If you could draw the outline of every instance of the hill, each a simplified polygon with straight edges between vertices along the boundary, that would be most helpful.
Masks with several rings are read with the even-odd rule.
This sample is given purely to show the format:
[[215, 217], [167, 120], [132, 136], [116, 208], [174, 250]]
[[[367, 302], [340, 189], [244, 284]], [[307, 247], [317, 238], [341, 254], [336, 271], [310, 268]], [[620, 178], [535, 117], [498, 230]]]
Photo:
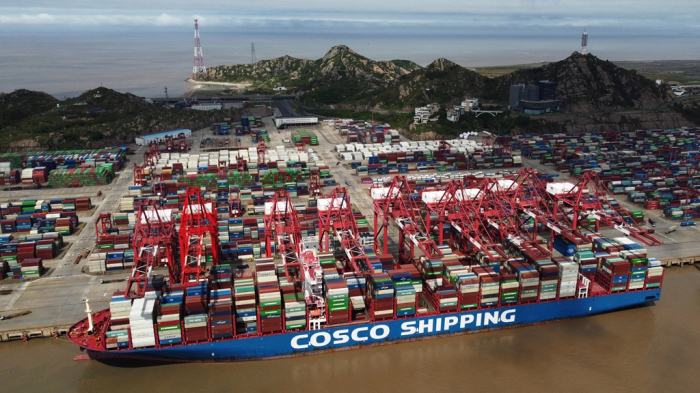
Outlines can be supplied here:
[[533, 83], [545, 79], [557, 82], [556, 98], [562, 100], [562, 108], [568, 111], [579, 113], [636, 109], [654, 109], [673, 100], [673, 96], [666, 86], [658, 85], [637, 72], [619, 67], [609, 61], [600, 59], [591, 54], [582, 54], [576, 52], [562, 61], [550, 63], [538, 68], [521, 69], [495, 79], [496, 83], [495, 89], [483, 92], [484, 98], [501, 101], [508, 101], [508, 86], [517, 83]]
[[489, 80], [481, 75], [446, 59], [442, 58], [436, 60], [424, 68], [418, 69], [408, 74], [401, 76], [384, 90], [376, 93], [371, 97], [360, 100], [359, 105], [389, 109], [409, 109], [429, 103], [436, 102], [443, 104], [449, 104], [459, 102], [467, 96], [478, 97], [484, 92]]
[[0, 92], [0, 129], [12, 124], [23, 120], [34, 115], [44, 112], [56, 106], [58, 100], [49, 94], [22, 89], [6, 94]]
[[78, 97], [60, 101], [45, 93], [25, 90], [20, 90], [0, 96], [0, 150], [15, 150], [25, 148], [41, 148], [60, 149], [87, 148], [133, 142], [133, 138], [138, 135], [172, 129], [185, 128], [198, 129], [224, 118], [237, 115], [236, 111], [216, 111], [208, 112], [163, 108], [146, 102], [141, 98], [129, 93], [123, 94], [107, 88], [100, 88], [87, 91]]
[[671, 101], [673, 97], [665, 86], [659, 86], [634, 70], [628, 70], [589, 54], [574, 53], [566, 59], [536, 67], [515, 67], [512, 72], [496, 77], [488, 77], [443, 58], [437, 59], [425, 68], [406, 60], [375, 61], [360, 55], [341, 44], [330, 49], [323, 58], [317, 60], [297, 59], [288, 56], [260, 61], [254, 65], [222, 66], [211, 68], [207, 80], [233, 82], [252, 82], [255, 88], [266, 89], [282, 86], [301, 95], [301, 101], [308, 107], [399, 109], [406, 110], [432, 102], [443, 104], [457, 103], [467, 96], [502, 104], [508, 103], [509, 85], [519, 83], [533, 83], [547, 79], [558, 83], [556, 98], [562, 101], [562, 109], [571, 112], [582, 113], [656, 108]]
[[354, 101], [370, 94], [378, 89], [383, 89], [396, 78], [421, 68], [416, 64], [406, 60], [374, 61], [358, 54], [346, 46], [340, 45], [331, 48], [323, 58], [315, 60], [299, 59], [287, 56], [269, 60], [261, 60], [254, 64], [211, 67], [205, 81], [230, 82], [251, 82], [256, 90], [269, 90], [278, 86], [285, 86], [290, 92], [305, 93], [305, 99], [309, 104], [323, 105]]
[[673, 97], [664, 86], [660, 86], [633, 70], [627, 70], [589, 54], [585, 55], [574, 53], [569, 57], [559, 62], [550, 63], [540, 67], [520, 69], [495, 78], [490, 78], [444, 59], [439, 59], [428, 66], [401, 77], [383, 91], [376, 94], [375, 105], [384, 108], [409, 108], [433, 102], [444, 104], [458, 103], [464, 97], [469, 96], [492, 102], [504, 104], [508, 101], [509, 86], [518, 83], [535, 83], [546, 79], [557, 82], [556, 98], [562, 101], [561, 107], [567, 111], [579, 113], [636, 109], [653, 109], [671, 101]]
[[[515, 132], [535, 129], [576, 132], [606, 129], [631, 130], [642, 128], [668, 128], [694, 124], [695, 107], [668, 107], [674, 98], [667, 85], [658, 85], [635, 70], [623, 68], [590, 54], [573, 53], [563, 60], [539, 65], [514, 66], [509, 72], [496, 72], [490, 76], [468, 69], [441, 57], [424, 68], [406, 60], [374, 61], [362, 56], [344, 46], [332, 47], [321, 60], [303, 60], [286, 57], [260, 62], [256, 65], [224, 66], [214, 68], [209, 79], [236, 82], [251, 82], [255, 85], [267, 88], [283, 85], [298, 95], [299, 102], [308, 108], [317, 108], [324, 111], [382, 111], [390, 115], [397, 112], [410, 113], [415, 107], [436, 102], [445, 108], [459, 103], [466, 97], [476, 98], [491, 106], [507, 106], [510, 85], [536, 83], [542, 79], [557, 82], [556, 99], [560, 100], [562, 112], [545, 116], [525, 116], [507, 112], [496, 119], [481, 117], [478, 122], [462, 122], [452, 131], [458, 132], [481, 128], [498, 129]], [[401, 116], [400, 129], [411, 129], [412, 116]], [[462, 130], [458, 127], [473, 127]]]

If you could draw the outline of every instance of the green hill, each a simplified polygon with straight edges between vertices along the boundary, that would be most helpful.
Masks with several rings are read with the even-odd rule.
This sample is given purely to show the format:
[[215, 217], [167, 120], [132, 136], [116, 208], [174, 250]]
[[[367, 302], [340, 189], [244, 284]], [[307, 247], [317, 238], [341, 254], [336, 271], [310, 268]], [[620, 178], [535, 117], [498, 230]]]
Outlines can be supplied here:
[[507, 86], [517, 83], [534, 83], [545, 79], [557, 82], [556, 98], [562, 100], [562, 108], [568, 111], [580, 113], [603, 111], [615, 111], [633, 109], [654, 109], [674, 99], [667, 86], [656, 84], [634, 70], [628, 70], [617, 66], [609, 61], [600, 59], [591, 54], [584, 55], [574, 52], [571, 56], [558, 62], [553, 62], [537, 68], [522, 69], [494, 79], [496, 88], [483, 92], [484, 99], [507, 102], [509, 91]]
[[250, 82], [256, 90], [269, 90], [278, 86], [285, 86], [289, 92], [304, 93], [304, 101], [314, 106], [356, 101], [378, 89], [383, 89], [396, 78], [421, 68], [416, 64], [406, 60], [374, 61], [358, 54], [346, 46], [340, 45], [330, 49], [323, 58], [315, 60], [298, 59], [287, 56], [269, 60], [262, 60], [253, 65], [249, 64], [211, 67], [208, 71], [208, 76], [202, 80], [209, 81], [242, 83]]
[[659, 86], [636, 71], [624, 69], [590, 54], [584, 55], [575, 52], [566, 59], [533, 68], [517, 68], [512, 72], [494, 78], [485, 76], [443, 58], [437, 59], [425, 68], [407, 60], [375, 61], [360, 55], [343, 45], [331, 48], [323, 58], [317, 60], [297, 59], [288, 56], [260, 61], [254, 65], [222, 66], [211, 68], [208, 81], [251, 82], [255, 89], [271, 89], [276, 86], [284, 86], [289, 90], [300, 95], [302, 103], [310, 107], [399, 109], [406, 110], [432, 102], [448, 105], [461, 102], [466, 96], [502, 104], [507, 104], [510, 84], [533, 83], [546, 79], [557, 82], [556, 98], [562, 101], [562, 108], [567, 111], [581, 113], [635, 109], [653, 109], [671, 101], [672, 97], [666, 86]]
[[478, 97], [485, 89], [488, 79], [475, 72], [460, 66], [444, 58], [439, 58], [425, 68], [418, 69], [406, 75], [400, 77], [386, 88], [359, 102], [361, 104], [389, 109], [411, 108], [434, 102], [445, 104], [460, 101], [467, 96]]
[[568, 111], [582, 113], [598, 111], [615, 111], [631, 109], [653, 109], [671, 101], [672, 97], [665, 86], [660, 86], [633, 70], [627, 70], [589, 54], [583, 55], [574, 52], [571, 56], [561, 61], [547, 64], [541, 67], [522, 69], [494, 78], [487, 77], [444, 59], [438, 59], [427, 67], [412, 72], [399, 78], [382, 92], [376, 94], [374, 104], [384, 108], [409, 108], [435, 102], [442, 104], [457, 103], [467, 96], [503, 104], [507, 104], [510, 85], [520, 83], [535, 83], [545, 79], [557, 82], [556, 98], [562, 101], [562, 108]]
[[23, 89], [19, 89], [11, 93], [5, 94], [0, 92], [0, 129], [46, 111], [52, 108], [56, 107], [57, 99], [50, 95], [42, 92], [37, 92]]
[[183, 128], [198, 129], [227, 117], [237, 116], [237, 111], [200, 111], [164, 108], [146, 102], [141, 98], [129, 93], [123, 94], [104, 87], [87, 91], [78, 97], [60, 101], [45, 93], [25, 90], [20, 90], [0, 96], [0, 150], [15, 150], [25, 148], [49, 148], [53, 149], [74, 148], [87, 148], [133, 142], [135, 136], [172, 129]]

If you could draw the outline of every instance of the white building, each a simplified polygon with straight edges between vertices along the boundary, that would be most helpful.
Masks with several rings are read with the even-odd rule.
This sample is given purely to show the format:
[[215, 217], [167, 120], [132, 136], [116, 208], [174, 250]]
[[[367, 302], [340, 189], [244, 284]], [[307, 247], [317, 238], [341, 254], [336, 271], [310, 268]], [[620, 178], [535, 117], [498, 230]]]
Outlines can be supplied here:
[[318, 124], [318, 117], [312, 116], [285, 117], [279, 117], [275, 116], [274, 118], [275, 124], [277, 128], [283, 128], [287, 126], [301, 126], [314, 125]]
[[467, 98], [461, 103], [461, 107], [464, 108], [466, 112], [468, 112], [479, 107], [479, 103], [478, 99], [471, 99]]
[[222, 104], [220, 103], [205, 103], [203, 104], [196, 104], [191, 106], [190, 109], [195, 110], [204, 111], [217, 110], [221, 110], [222, 108]]
[[433, 103], [423, 107], [415, 108], [414, 123], [419, 124], [426, 124], [430, 121], [437, 121], [437, 116], [434, 120], [429, 117], [439, 110], [439, 104]]

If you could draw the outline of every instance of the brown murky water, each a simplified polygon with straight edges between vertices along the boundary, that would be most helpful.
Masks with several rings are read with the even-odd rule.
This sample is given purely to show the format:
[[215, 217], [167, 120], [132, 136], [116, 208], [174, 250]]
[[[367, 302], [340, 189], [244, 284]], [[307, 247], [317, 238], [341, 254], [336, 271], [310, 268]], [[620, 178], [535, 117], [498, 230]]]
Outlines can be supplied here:
[[700, 392], [700, 266], [667, 269], [662, 299], [653, 306], [543, 325], [379, 347], [291, 359], [222, 364], [181, 364], [134, 368], [112, 367], [93, 361], [72, 361], [81, 352], [66, 340], [47, 339], [0, 344], [0, 392], [91, 392], [108, 393], [141, 391], [146, 392], [225, 392], [229, 391], [250, 392], [414, 392], [510, 391], [603, 392]]

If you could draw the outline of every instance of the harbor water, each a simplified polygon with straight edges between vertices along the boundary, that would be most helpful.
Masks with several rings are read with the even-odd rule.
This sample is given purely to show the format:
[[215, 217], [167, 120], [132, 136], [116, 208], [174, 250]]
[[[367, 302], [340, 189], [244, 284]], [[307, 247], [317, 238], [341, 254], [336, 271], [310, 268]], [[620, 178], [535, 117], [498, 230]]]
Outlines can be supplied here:
[[296, 358], [223, 364], [178, 364], [141, 367], [115, 367], [92, 361], [73, 361], [81, 352], [65, 338], [0, 343], [0, 368], [4, 375], [0, 388], [3, 392], [89, 392], [114, 393], [137, 388], [149, 392], [204, 391], [273, 392], [311, 392], [322, 391], [341, 392], [510, 391], [623, 392], [697, 392], [700, 385], [700, 288], [700, 266], [687, 266], [667, 269], [661, 300], [649, 306], [578, 319], [527, 327], [444, 338]]

